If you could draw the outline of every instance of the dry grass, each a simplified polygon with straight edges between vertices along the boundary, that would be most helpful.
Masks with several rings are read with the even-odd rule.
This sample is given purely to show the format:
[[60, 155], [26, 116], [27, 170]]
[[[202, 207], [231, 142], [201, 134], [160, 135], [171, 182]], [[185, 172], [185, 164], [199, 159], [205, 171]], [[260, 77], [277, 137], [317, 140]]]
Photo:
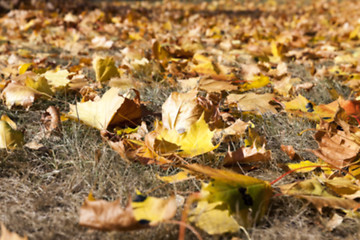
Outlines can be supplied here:
[[[21, 234], [26, 234], [32, 239], [177, 239], [178, 225], [164, 224], [156, 228], [125, 233], [91, 231], [78, 225], [78, 210], [91, 189], [96, 197], [111, 200], [121, 198], [124, 205], [129, 196], [134, 194], [134, 189], [156, 196], [167, 196], [175, 192], [181, 193], [199, 190], [200, 185], [197, 181], [172, 186], [163, 184], [156, 178], [156, 174], [172, 174], [176, 169], [164, 170], [156, 166], [144, 166], [137, 163], [130, 164], [124, 161], [101, 140], [98, 131], [71, 121], [63, 123], [63, 136], [54, 136], [42, 141], [46, 149], [38, 151], [26, 149], [9, 152], [0, 150], [0, 201], [0, 219], [8, 228]], [[307, 203], [293, 198], [279, 196], [273, 198], [267, 214], [260, 224], [248, 231], [252, 239], [338, 239], [342, 238], [357, 239], [359, 222], [349, 219], [331, 233], [326, 230], [324, 224], [334, 211], [329, 209], [325, 215], [321, 215]], [[281, 144], [292, 145], [304, 159], [315, 160], [314, 156], [303, 149], [317, 148], [310, 131], [299, 135], [302, 130], [314, 127], [314, 123], [302, 118], [289, 118], [286, 114], [280, 113], [276, 115], [268, 114], [253, 120], [260, 134], [266, 137], [268, 148], [272, 150], [273, 158], [271, 163], [248, 174], [266, 180], [273, 180], [284, 172], [278, 165], [291, 161], [280, 149]], [[44, 103], [40, 103], [29, 111], [19, 109], [11, 111], [0, 105], [0, 110], [14, 118], [21, 128], [26, 129], [25, 134], [26, 141], [30, 141], [36, 133], [41, 132], [42, 127], [39, 121]], [[152, 109], [161, 112], [161, 105], [170, 93], [169, 89], [158, 88], [141, 89], [144, 99], [152, 100]], [[209, 158], [212, 166], [219, 165], [220, 161], [209, 155], [201, 157], [197, 161], [209, 164]], [[234, 236], [245, 238], [244, 233], [215, 237], [211, 237], [202, 232], [204, 239], [228, 239]], [[284, 183], [303, 178], [303, 175], [292, 175], [280, 180]], [[194, 239], [192, 233], [188, 232], [187, 239]]]
[[[68, 121], [63, 123], [62, 136], [52, 136], [42, 141], [46, 149], [37, 150], [23, 149], [10, 152], [0, 149], [0, 219], [9, 229], [22, 235], [26, 234], [31, 239], [82, 239], [86, 240], [99, 239], [176, 239], [178, 234], [178, 225], [163, 224], [155, 228], [125, 233], [93, 231], [78, 225], [78, 210], [90, 191], [98, 198], [109, 200], [121, 198], [124, 205], [136, 189], [154, 196], [168, 196], [174, 193], [183, 193], [200, 190], [200, 182], [192, 181], [171, 186], [165, 185], [156, 178], [156, 174], [173, 174], [177, 169], [164, 170], [157, 166], [144, 166], [137, 163], [128, 163], [124, 161], [102, 141], [98, 131], [77, 123]], [[295, 198], [277, 196], [272, 199], [268, 212], [260, 224], [249, 230], [248, 234], [253, 239], [294, 239], [360, 239], [359, 220], [345, 219], [344, 223], [332, 231], [327, 231], [324, 225], [335, 211], [327, 208], [321, 216], [310, 204]], [[284, 173], [279, 164], [290, 162], [290, 158], [279, 149], [281, 145], [292, 145], [305, 160], [316, 160], [315, 156], [305, 150], [318, 147], [312, 137], [313, 132], [309, 131], [300, 136], [299, 133], [305, 129], [314, 128], [316, 123], [300, 118], [289, 118], [284, 112], [276, 115], [265, 115], [260, 118], [250, 119], [255, 123], [257, 130], [267, 141], [267, 148], [272, 150], [272, 162], [248, 174], [269, 181]], [[4, 105], [0, 105], [0, 114], [4, 113], [8, 115], [17, 123], [19, 128], [25, 130], [25, 142], [31, 141], [36, 134], [42, 131], [40, 120], [43, 110], [49, 105], [57, 104], [64, 112], [68, 106], [62, 102], [74, 101], [74, 96], [68, 96], [60, 101], [39, 101], [28, 111], [19, 108], [8, 110]], [[334, 79], [323, 79], [310, 91], [301, 93], [316, 103], [326, 103], [331, 101], [332, 97], [326, 89], [334, 88], [345, 97], [351, 92], [342, 86]], [[160, 114], [162, 104], [173, 89], [155, 81], [154, 85], [140, 89], [142, 100], [149, 102], [148, 108]], [[291, 64], [289, 69], [293, 76], [310, 81], [314, 81], [306, 67], [301, 65]], [[210, 236], [199, 230], [204, 239], [230, 239], [234, 237], [246, 239], [244, 232], [219, 236]], [[222, 161], [210, 154], [201, 157], [196, 161], [217, 167]], [[295, 174], [280, 180], [284, 183], [305, 177]], [[67, 65], [66, 61], [55, 57], [56, 64]], [[188, 231], [185, 239], [195, 239], [194, 235]], [[41, 51], [59, 51], [41, 46]], [[146, 122], [153, 122], [154, 117], [149, 116]], [[90, 69], [88, 73], [92, 79], [94, 74]], [[176, 217], [180, 220], [180, 209]], [[232, 143], [237, 147], [241, 143]]]

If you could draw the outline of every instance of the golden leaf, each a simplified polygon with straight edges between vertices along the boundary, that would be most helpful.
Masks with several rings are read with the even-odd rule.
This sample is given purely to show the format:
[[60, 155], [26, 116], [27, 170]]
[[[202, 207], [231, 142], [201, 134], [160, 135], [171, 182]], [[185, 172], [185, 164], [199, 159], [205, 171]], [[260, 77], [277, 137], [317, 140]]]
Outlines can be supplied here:
[[109, 57], [101, 58], [103, 57], [95, 57], [92, 63], [95, 71], [96, 76], [96, 80], [101, 83], [109, 81], [112, 77], [120, 77], [119, 73], [115, 65], [113, 58]]
[[1, 116], [0, 125], [0, 148], [13, 149], [20, 147], [22, 147], [24, 143], [24, 137], [22, 132], [17, 130], [16, 129], [16, 125], [7, 115], [3, 115]]
[[116, 126], [122, 123], [126, 122], [133, 123], [132, 120], [140, 118], [141, 114], [141, 110], [140, 106], [134, 101], [119, 95], [118, 93], [119, 89], [115, 88], [111, 88], [104, 94], [100, 100], [94, 101], [90, 101], [78, 103], [75, 105], [70, 104], [70, 110], [67, 114], [68, 117], [75, 120], [79, 120], [86, 124], [99, 130], [106, 129], [110, 126]]

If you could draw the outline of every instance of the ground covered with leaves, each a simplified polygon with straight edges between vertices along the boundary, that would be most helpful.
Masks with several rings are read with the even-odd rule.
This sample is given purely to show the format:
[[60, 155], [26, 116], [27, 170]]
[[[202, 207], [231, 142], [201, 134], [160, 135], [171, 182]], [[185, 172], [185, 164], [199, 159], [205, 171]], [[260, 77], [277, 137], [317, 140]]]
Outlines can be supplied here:
[[183, 239], [359, 239], [360, 175], [359, 153], [360, 149], [360, 21], [359, 4], [355, 1], [270, 1], [217, 1], [193, 3], [172, 1], [156, 2], [96, 2], [87, 8], [85, 4], [69, 11], [63, 5], [61, 10], [47, 5], [30, 6], [18, 4], [16, 9], [5, 11], [0, 18], [1, 33], [0, 38], [0, 89], [1, 95], [0, 116], [0, 204], [1, 239]]

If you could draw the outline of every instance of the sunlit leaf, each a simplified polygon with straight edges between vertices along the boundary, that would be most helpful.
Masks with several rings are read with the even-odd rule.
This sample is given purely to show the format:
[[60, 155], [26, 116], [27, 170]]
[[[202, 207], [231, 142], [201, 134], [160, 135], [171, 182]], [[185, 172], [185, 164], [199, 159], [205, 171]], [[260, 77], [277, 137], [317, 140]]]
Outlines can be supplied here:
[[43, 76], [48, 80], [49, 84], [55, 88], [62, 88], [67, 86], [70, 82], [69, 78], [68, 78], [70, 74], [67, 70], [57, 70], [59, 71], [53, 70], [51, 70], [44, 73]]
[[272, 106], [270, 103], [274, 98], [275, 97], [274, 95], [269, 93], [263, 94], [249, 93], [245, 93], [247, 94], [232, 94], [228, 95], [226, 100], [228, 104], [237, 106], [237, 107], [240, 111], [247, 112], [251, 112], [257, 114], [263, 114], [267, 112], [276, 113], [277, 113], [277, 111], [273, 104]]
[[180, 133], [188, 130], [190, 126], [198, 120], [203, 112], [203, 108], [198, 104], [197, 99], [197, 91], [192, 91], [187, 93], [182, 93], [172, 92], [171, 94], [162, 106], [162, 116], [163, 126], [168, 129], [174, 129]]
[[132, 100], [124, 97], [118, 94], [119, 89], [115, 88], [111, 88], [104, 94], [100, 100], [94, 101], [90, 101], [78, 103], [75, 105], [70, 104], [70, 110], [67, 114], [68, 117], [75, 120], [79, 120], [88, 125], [95, 128], [100, 129], [106, 129], [110, 126], [116, 126], [124, 122], [133, 123], [133, 120], [140, 118], [141, 114], [141, 109], [139, 105]]
[[6, 115], [2, 115], [1, 117], [0, 124], [0, 148], [13, 149], [18, 148], [23, 146], [24, 142], [24, 137], [22, 132], [17, 130], [16, 128], [16, 124]]
[[226, 207], [225, 209], [221, 202], [216, 202], [210, 203], [207, 201], [199, 201], [196, 208], [192, 209], [192, 210], [189, 214], [188, 220], [195, 223], [197, 227], [199, 227], [210, 235], [227, 233], [228, 232], [236, 232], [239, 230], [240, 226], [234, 218], [233, 218]]
[[96, 80], [101, 83], [103, 83], [109, 81], [111, 78], [116, 77], [120, 77], [119, 73], [115, 65], [113, 58], [109, 57], [101, 58], [103, 57], [95, 57], [93, 60], [92, 64], [95, 71], [96, 76]]
[[135, 219], [139, 222], [147, 222], [152, 226], [157, 224], [162, 221], [170, 219], [175, 216], [177, 208], [175, 198], [174, 196], [166, 199], [157, 198], [143, 195], [139, 192], [137, 192], [137, 196], [135, 198], [131, 203]]
[[26, 237], [21, 237], [17, 234], [6, 229], [5, 225], [2, 222], [1, 227], [1, 233], [0, 240], [25, 240], [29, 239], [25, 236]]
[[154, 130], [157, 134], [157, 139], [163, 142], [158, 144], [163, 147], [169, 146], [169, 150], [170, 152], [175, 149], [168, 144], [165, 143], [168, 142], [175, 145], [179, 147], [178, 155], [185, 157], [191, 157], [199, 155], [216, 149], [219, 145], [213, 145], [212, 141], [214, 134], [214, 132], [210, 130], [208, 125], [204, 119], [204, 113], [196, 122], [192, 124], [186, 132], [180, 133], [174, 129], [166, 129], [159, 123], [158, 127]]
[[175, 198], [173, 197], [166, 199], [157, 198], [145, 196], [146, 195], [137, 194], [136, 198], [131, 202], [129, 202], [125, 208], [122, 208], [120, 204], [120, 199], [112, 202], [108, 202], [104, 200], [100, 200], [86, 199], [83, 204], [80, 210], [80, 215], [79, 224], [83, 226], [105, 231], [110, 231], [114, 230], [119, 231], [126, 231], [150, 227], [156, 225], [160, 222], [170, 219], [176, 214], [176, 205]]
[[259, 88], [264, 87], [268, 84], [270, 83], [269, 77], [265, 76], [261, 74], [259, 75], [257, 75], [253, 76], [253, 78], [242, 85], [240, 85], [240, 90], [242, 91], [246, 91]]
[[188, 172], [184, 171], [181, 171], [176, 174], [167, 176], [161, 176], [157, 175], [157, 178], [164, 182], [171, 183], [175, 183], [187, 180], [192, 178], [194, 177], [190, 176]]
[[266, 181], [236, 173], [232, 171], [216, 169], [196, 164], [190, 164], [183, 167], [195, 174], [200, 174], [210, 178], [213, 180], [208, 184], [203, 186], [202, 190], [203, 200], [209, 203], [215, 203], [219, 202], [223, 204], [225, 209], [229, 210], [229, 214], [237, 214], [240, 218], [240, 225], [248, 226], [260, 220], [265, 213], [272, 194], [272, 189], [270, 184]]

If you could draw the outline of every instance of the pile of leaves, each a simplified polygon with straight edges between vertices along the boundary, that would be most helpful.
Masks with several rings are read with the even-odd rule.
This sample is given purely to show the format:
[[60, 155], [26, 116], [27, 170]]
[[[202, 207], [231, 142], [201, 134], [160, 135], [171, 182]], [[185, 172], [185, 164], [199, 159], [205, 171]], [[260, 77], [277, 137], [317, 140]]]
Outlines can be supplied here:
[[[134, 199], [129, 198], [125, 207], [121, 207], [122, 200], [108, 201], [95, 199], [91, 191], [79, 208], [79, 225], [105, 231], [126, 231], [154, 227], [163, 222], [180, 225], [179, 239], [185, 239], [185, 229], [189, 229], [201, 240], [199, 229], [210, 235], [230, 233], [245, 234], [267, 217], [273, 200], [282, 196], [298, 198], [310, 203], [322, 215], [330, 214], [329, 220], [322, 224], [331, 232], [346, 219], [359, 218], [360, 170], [359, 158], [360, 144], [360, 80], [359, 55], [360, 28], [358, 8], [359, 4], [353, 1], [319, 1], [309, 4], [282, 4], [272, 1], [257, 4], [252, 1], [236, 4], [230, 1], [215, 1], [199, 4], [171, 2], [160, 3], [113, 3], [113, 11], [87, 10], [80, 14], [51, 12], [39, 10], [11, 10], [0, 18], [2, 33], [0, 39], [0, 87], [3, 113], [0, 122], [0, 147], [5, 160], [18, 151], [49, 152], [46, 142], [55, 137], [63, 138], [70, 120], [96, 130], [105, 144], [119, 155], [116, 161], [125, 161], [129, 164], [157, 165], [160, 169], [157, 177], [167, 185], [194, 181], [201, 184], [199, 191], [169, 192], [167, 198], [152, 197], [137, 190]], [[291, 144], [270, 146], [262, 128], [263, 122], [271, 117], [311, 122], [312, 128], [304, 128], [297, 132], [300, 136], [312, 131], [318, 146], [313, 149], [296, 149]], [[15, 119], [18, 112], [41, 111], [41, 131], [29, 136], [25, 123], [20, 130]], [[262, 178], [256, 174], [267, 168], [276, 169], [278, 174]], [[301, 76], [293, 71], [294, 65], [305, 70], [308, 74]], [[18, 239], [5, 236], [10, 233], [3, 226], [1, 239]], [[280, 149], [286, 153], [287, 162], [278, 159]], [[163, 102], [161, 95], [162, 90], [169, 93]], [[300, 154], [305, 150], [310, 152], [312, 157]], [[289, 174], [293, 179], [286, 181]]]

